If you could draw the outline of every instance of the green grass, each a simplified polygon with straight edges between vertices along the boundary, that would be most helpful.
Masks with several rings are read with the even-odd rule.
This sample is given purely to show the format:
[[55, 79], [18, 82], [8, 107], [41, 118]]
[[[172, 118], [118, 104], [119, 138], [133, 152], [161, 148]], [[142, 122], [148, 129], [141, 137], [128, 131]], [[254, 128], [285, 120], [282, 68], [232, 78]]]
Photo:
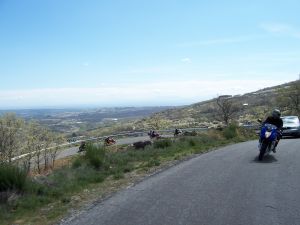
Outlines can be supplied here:
[[24, 190], [26, 182], [27, 177], [25, 172], [21, 169], [13, 165], [5, 163], [0, 163], [0, 192], [13, 191], [21, 192]]
[[116, 180], [123, 179], [126, 173], [137, 170], [146, 171], [150, 168], [160, 166], [163, 162], [182, 159], [190, 155], [206, 152], [211, 149], [231, 143], [251, 139], [253, 134], [247, 130], [242, 130], [234, 126], [230, 126], [222, 131], [212, 131], [200, 133], [196, 136], [184, 136], [174, 139], [163, 139], [155, 141], [152, 146], [148, 146], [143, 150], [137, 150], [129, 147], [126, 151], [114, 152], [110, 152], [105, 148], [100, 146], [88, 145], [85, 155], [75, 156], [70, 166], [66, 166], [56, 170], [49, 176], [26, 181], [20, 180], [21, 184], [9, 185], [12, 187], [21, 189], [23, 194], [19, 198], [13, 205], [4, 204], [0, 205], [0, 224], [12, 224], [16, 219], [25, 218], [30, 218], [30, 215], [34, 215], [39, 208], [58, 202], [61, 208], [61, 212], [56, 208], [51, 210], [46, 214], [46, 218], [56, 218], [64, 213], [73, 196], [79, 193], [93, 185], [104, 182], [109, 176]]

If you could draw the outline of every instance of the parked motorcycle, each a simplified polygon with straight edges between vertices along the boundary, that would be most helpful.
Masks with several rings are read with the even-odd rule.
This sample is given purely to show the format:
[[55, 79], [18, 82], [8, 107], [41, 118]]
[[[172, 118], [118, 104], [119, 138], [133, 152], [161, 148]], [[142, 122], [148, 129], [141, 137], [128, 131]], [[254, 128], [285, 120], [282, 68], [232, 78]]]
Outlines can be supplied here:
[[174, 137], [176, 137], [183, 134], [182, 130], [177, 128], [176, 128], [174, 132]]
[[151, 140], [152, 139], [157, 139], [161, 138], [160, 134], [153, 130], [154, 131], [150, 130], [150, 132], [148, 134]]
[[113, 138], [109, 137], [107, 137], [106, 139], [105, 137], [104, 144], [107, 146], [112, 145], [116, 143], [116, 142]]
[[259, 161], [263, 160], [263, 157], [270, 154], [275, 148], [278, 133], [277, 128], [275, 125], [269, 124], [264, 124], [261, 128], [260, 137], [259, 152], [260, 150], [259, 157]]

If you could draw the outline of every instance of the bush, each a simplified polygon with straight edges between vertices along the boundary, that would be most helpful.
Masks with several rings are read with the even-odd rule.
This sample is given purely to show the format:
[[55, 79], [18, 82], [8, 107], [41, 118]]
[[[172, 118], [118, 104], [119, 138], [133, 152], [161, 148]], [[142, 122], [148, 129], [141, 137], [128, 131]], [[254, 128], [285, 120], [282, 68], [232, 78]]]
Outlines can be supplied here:
[[154, 142], [154, 148], [166, 148], [171, 146], [172, 145], [172, 141], [169, 139], [160, 139], [162, 140], [158, 140]]
[[197, 136], [198, 135], [196, 131], [194, 130], [192, 131], [186, 131], [182, 134], [185, 136]]
[[159, 166], [160, 164], [160, 160], [156, 158], [152, 158], [154, 159], [150, 159], [146, 165], [148, 167]]
[[121, 171], [117, 171], [113, 174], [113, 178], [116, 180], [124, 178], [124, 173]]
[[81, 167], [83, 163], [81, 157], [80, 159], [79, 157], [75, 159], [72, 164], [72, 168], [75, 169], [80, 167], [80, 165]]
[[19, 191], [23, 191], [25, 187], [27, 178], [26, 172], [23, 170], [15, 166], [9, 164], [3, 163], [5, 164], [0, 164], [0, 192], [12, 190]]
[[194, 139], [190, 139], [189, 141], [189, 145], [192, 147], [196, 146], [196, 141]]
[[105, 150], [103, 147], [99, 147], [91, 144], [88, 144], [86, 150], [86, 152], [85, 157], [90, 164], [96, 169], [99, 169], [103, 167], [105, 159], [106, 153], [105, 155]]
[[230, 124], [230, 125], [226, 127], [223, 131], [223, 134], [226, 139], [232, 139], [236, 137], [237, 137], [238, 133], [237, 130], [238, 128], [236, 124]]

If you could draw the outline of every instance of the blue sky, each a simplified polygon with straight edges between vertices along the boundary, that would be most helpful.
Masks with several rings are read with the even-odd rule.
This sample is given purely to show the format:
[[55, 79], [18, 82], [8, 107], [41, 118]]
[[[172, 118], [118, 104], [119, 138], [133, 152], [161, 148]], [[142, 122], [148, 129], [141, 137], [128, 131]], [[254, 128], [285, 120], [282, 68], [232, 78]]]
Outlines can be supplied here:
[[240, 94], [266, 87], [298, 79], [300, 71], [300, 2], [295, 0], [275, 1], [226, 1], [126, 0], [96, 1], [62, 0], [0, 0], [0, 108], [23, 108], [57, 106], [77, 106], [81, 105], [106, 106], [177, 105], [193, 103], [211, 98], [221, 94]]

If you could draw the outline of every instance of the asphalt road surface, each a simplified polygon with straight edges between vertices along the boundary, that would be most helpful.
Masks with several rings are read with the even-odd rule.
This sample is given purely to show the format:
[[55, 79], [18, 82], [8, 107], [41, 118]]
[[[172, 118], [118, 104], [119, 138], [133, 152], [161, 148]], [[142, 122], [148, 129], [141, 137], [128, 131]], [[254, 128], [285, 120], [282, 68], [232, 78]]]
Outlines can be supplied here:
[[280, 142], [277, 153], [269, 156], [262, 162], [255, 160], [258, 154], [257, 141], [252, 141], [228, 146], [218, 150], [198, 156], [150, 177], [134, 186], [128, 188], [117, 193], [113, 196], [61, 224], [65, 225], [69, 224], [76, 225], [82, 224], [129, 225], [238, 225], [300, 225], [300, 139], [285, 139]]

